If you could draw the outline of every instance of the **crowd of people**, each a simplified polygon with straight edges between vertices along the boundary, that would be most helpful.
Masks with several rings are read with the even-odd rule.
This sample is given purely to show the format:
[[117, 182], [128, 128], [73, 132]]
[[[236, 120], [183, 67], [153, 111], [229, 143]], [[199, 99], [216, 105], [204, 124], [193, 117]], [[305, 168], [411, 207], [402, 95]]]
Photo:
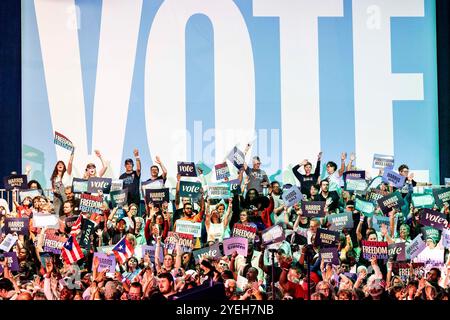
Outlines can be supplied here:
[[[350, 190], [345, 178], [350, 171], [355, 172], [355, 155], [342, 154], [340, 167], [330, 160], [326, 165], [326, 172], [321, 172], [322, 152], [318, 155], [315, 165], [305, 159], [291, 169], [298, 181], [297, 186], [269, 180], [257, 156], [240, 166], [236, 177], [225, 177], [222, 182], [239, 181], [229, 196], [221, 199], [211, 196], [201, 168], [197, 166], [197, 179], [202, 185], [197, 194], [191, 197], [180, 196], [180, 185], [187, 179], [178, 172], [170, 173], [178, 177], [174, 199], [158, 202], [147, 199], [141, 185], [142, 168], [138, 149], [134, 151], [134, 159], [126, 159], [124, 173], [119, 177], [127, 191], [127, 202], [114, 205], [109, 195], [98, 191], [103, 203], [97, 212], [85, 212], [82, 198], [87, 192], [77, 193], [72, 184], [73, 152], [68, 162], [58, 161], [51, 176], [52, 196], [47, 198], [43, 192], [33, 197], [19, 197], [20, 190], [13, 190], [12, 204], [0, 199], [1, 254], [0, 259], [0, 300], [178, 300], [188, 293], [215, 288], [218, 297], [225, 300], [286, 300], [290, 299], [319, 300], [445, 300], [449, 298], [450, 263], [448, 243], [449, 204], [435, 202], [429, 209], [446, 218], [445, 229], [422, 225], [425, 207], [415, 207], [412, 200], [420, 184], [414, 180], [407, 165], [398, 166], [398, 173], [405, 177], [404, 187], [396, 187], [381, 178], [383, 170], [373, 179], [365, 174], [366, 190]], [[368, 256], [363, 248], [371, 243], [392, 245], [403, 244], [407, 255], [402, 258], [394, 254]], [[150, 176], [145, 185], [155, 182], [163, 188], [169, 173], [160, 159], [156, 157], [155, 164], [150, 167]], [[403, 199], [401, 206], [384, 211], [371, 196], [377, 194], [383, 197], [399, 193]], [[108, 165], [97, 150], [103, 168], [98, 172], [94, 163], [87, 164], [83, 179], [104, 176]], [[226, 250], [225, 242], [238, 234], [246, 239], [245, 250]], [[310, 202], [323, 205], [323, 212], [315, 217], [301, 209]], [[185, 226], [188, 221], [200, 229], [187, 235], [178, 232], [177, 224]], [[297, 187], [302, 198], [288, 205], [285, 195]], [[28, 227], [12, 233], [8, 221], [26, 221]], [[409, 248], [420, 236], [425, 244], [412, 258]], [[328, 246], [316, 238], [325, 233], [338, 235]], [[338, 228], [333, 218], [344, 213], [351, 219]], [[57, 216], [57, 224], [42, 224], [45, 216]], [[361, 200], [374, 205], [371, 213], [357, 204]], [[28, 181], [28, 189], [41, 190], [39, 181]], [[278, 228], [283, 231], [275, 239], [269, 235]], [[328, 260], [330, 248], [338, 252], [334, 259]]]

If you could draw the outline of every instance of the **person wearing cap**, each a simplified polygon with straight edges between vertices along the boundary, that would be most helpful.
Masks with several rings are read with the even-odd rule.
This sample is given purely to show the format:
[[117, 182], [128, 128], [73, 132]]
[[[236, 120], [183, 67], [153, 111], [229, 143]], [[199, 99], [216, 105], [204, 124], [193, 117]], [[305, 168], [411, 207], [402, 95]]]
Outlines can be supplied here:
[[[83, 178], [84, 179], [88, 179], [92, 177], [97, 177], [96, 166], [94, 163], [90, 163], [88, 164], [87, 164]], [[95, 150], [96, 155], [100, 160], [102, 164], [102, 169], [98, 172], [98, 177], [103, 177], [106, 172], [108, 165], [106, 161], [103, 158], [99, 150]]]
[[141, 173], [141, 163], [138, 149], [134, 149], [134, 154], [136, 161], [136, 170], [134, 170], [134, 163], [132, 159], [126, 159], [124, 164], [125, 166], [125, 172], [120, 175], [119, 179], [123, 180], [123, 188], [127, 188], [128, 192], [127, 197], [127, 204], [129, 205], [133, 203], [139, 205], [140, 201], [140, 197], [139, 188]]
[[261, 163], [260, 159], [258, 156], [254, 156], [256, 157], [253, 157], [253, 168], [249, 168], [246, 162], [244, 162], [244, 170], [249, 179], [248, 186], [248, 190], [252, 189], [256, 189], [258, 193], [263, 194], [263, 187], [269, 185], [267, 184], [271, 182], [270, 181], [265, 171], [260, 169]]

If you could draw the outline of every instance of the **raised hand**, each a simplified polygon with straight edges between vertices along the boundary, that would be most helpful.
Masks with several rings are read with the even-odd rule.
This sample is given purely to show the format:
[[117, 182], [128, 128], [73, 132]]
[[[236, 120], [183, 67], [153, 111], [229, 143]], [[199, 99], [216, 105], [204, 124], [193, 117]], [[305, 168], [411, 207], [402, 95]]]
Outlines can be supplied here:
[[96, 233], [98, 237], [102, 237], [103, 231], [102, 229], [97, 229]]
[[344, 161], [345, 161], [347, 157], [347, 153], [346, 152], [342, 152], [341, 155], [341, 160]]
[[101, 158], [102, 157], [100, 151], [98, 150], [94, 150], [95, 153], [97, 157]]
[[322, 158], [322, 156], [323, 152], [321, 152], [323, 151], [319, 152], [318, 157], [319, 162]]
[[355, 161], [356, 158], [355, 153], [351, 153], [350, 157], [350, 161], [353, 161], [351, 162]]
[[136, 147], [136, 150], [135, 148], [133, 152], [135, 157], [139, 157], [139, 151]]
[[157, 157], [156, 155], [155, 162], [156, 163], [159, 165], [161, 164], [161, 161], [158, 155]]
[[97, 256], [96, 255], [93, 259], [92, 265], [93, 263], [93, 269], [96, 270], [98, 269], [99, 265], [99, 260]]
[[53, 266], [54, 268], [53, 262], [51, 258], [47, 258], [49, 259], [46, 259], [45, 269], [46, 269], [47, 274], [50, 274], [53, 270]]

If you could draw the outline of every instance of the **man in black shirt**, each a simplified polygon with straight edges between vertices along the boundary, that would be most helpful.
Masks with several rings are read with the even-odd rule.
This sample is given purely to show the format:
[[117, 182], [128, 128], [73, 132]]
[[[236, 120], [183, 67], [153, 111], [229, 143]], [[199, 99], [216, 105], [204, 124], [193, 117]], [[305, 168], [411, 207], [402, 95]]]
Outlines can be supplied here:
[[[322, 154], [322, 151], [318, 155], [315, 171], [311, 175], [312, 165], [309, 161], [305, 159], [299, 164], [293, 167], [293, 172], [295, 176], [299, 181], [301, 185], [301, 193], [305, 195], [309, 198], [310, 196], [310, 190], [312, 185], [316, 184], [320, 175], [320, 166]], [[305, 171], [304, 175], [298, 172], [298, 169], [303, 166]]]
[[141, 172], [141, 165], [139, 153], [138, 149], [134, 149], [134, 155], [136, 159], [136, 170], [133, 170], [134, 163], [132, 159], [125, 160], [125, 167], [126, 171], [118, 178], [123, 180], [123, 187], [128, 189], [127, 200], [128, 206], [132, 203], [139, 205], [140, 201], [140, 197], [139, 188]]
[[319, 201], [326, 201], [326, 204], [328, 208], [328, 212], [334, 212], [339, 206], [339, 198], [340, 200], [339, 194], [335, 191], [329, 191], [329, 181], [325, 179], [321, 181], [320, 186]]

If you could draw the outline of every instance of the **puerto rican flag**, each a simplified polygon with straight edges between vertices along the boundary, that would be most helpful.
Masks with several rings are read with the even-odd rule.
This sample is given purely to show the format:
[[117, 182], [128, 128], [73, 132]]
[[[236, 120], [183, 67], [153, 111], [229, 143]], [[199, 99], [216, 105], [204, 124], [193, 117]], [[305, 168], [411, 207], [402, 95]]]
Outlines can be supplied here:
[[66, 263], [71, 264], [75, 263], [76, 262], [84, 257], [83, 253], [79, 245], [74, 236], [71, 235], [63, 246], [61, 255]]
[[71, 228], [70, 235], [74, 236], [75, 237], [79, 232], [81, 230], [82, 220], [83, 219], [81, 213], [78, 217], [78, 218], [74, 224], [73, 224]]
[[134, 254], [134, 249], [132, 245], [127, 240], [125, 235], [115, 246], [112, 250], [119, 264], [122, 264]]

